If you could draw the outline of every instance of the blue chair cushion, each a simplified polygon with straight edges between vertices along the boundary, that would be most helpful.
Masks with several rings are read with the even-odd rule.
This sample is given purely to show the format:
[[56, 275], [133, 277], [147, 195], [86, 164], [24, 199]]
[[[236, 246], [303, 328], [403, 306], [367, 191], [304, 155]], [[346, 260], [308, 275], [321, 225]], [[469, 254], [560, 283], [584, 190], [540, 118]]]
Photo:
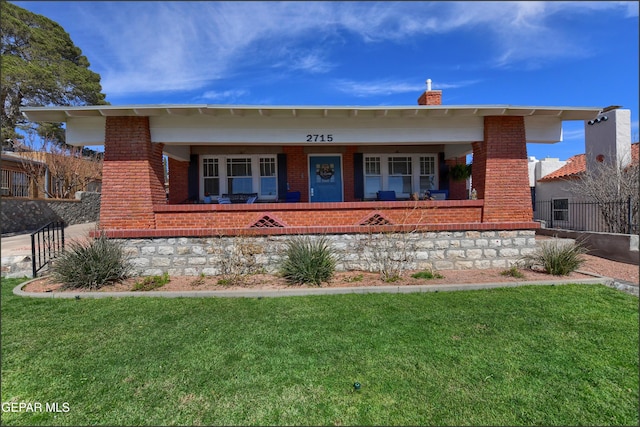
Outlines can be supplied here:
[[300, 191], [291, 191], [286, 193], [285, 202], [299, 202], [301, 197], [301, 195]]
[[395, 191], [391, 190], [392, 191], [378, 191], [377, 194], [377, 200], [384, 201], [393, 201], [397, 200]]

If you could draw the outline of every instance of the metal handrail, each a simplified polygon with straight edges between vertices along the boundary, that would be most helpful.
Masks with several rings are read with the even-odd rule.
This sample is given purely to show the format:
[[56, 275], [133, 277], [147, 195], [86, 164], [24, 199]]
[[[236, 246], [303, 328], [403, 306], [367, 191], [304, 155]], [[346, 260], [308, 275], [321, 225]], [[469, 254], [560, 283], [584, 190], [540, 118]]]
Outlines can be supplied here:
[[37, 230], [31, 234], [32, 264], [32, 270], [33, 278], [37, 277], [37, 273], [50, 263], [50, 261], [60, 255], [64, 250], [65, 243], [64, 234], [64, 228], [65, 226], [63, 221], [53, 221]]

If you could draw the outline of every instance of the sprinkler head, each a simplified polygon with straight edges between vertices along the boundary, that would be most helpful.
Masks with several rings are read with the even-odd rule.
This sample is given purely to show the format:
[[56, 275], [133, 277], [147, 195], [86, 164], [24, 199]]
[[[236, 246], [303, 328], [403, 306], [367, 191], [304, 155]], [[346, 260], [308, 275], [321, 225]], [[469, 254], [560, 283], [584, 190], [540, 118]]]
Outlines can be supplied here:
[[360, 390], [361, 386], [362, 385], [358, 382], [356, 382], [353, 384], [354, 390]]

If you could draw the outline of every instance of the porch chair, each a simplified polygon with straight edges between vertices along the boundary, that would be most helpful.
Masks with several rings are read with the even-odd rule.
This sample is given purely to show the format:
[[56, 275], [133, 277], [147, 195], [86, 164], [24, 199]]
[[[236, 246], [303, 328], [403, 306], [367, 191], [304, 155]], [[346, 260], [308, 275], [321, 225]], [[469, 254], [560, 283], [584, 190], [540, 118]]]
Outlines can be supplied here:
[[285, 202], [291, 203], [295, 202], [299, 202], [301, 198], [301, 192], [299, 191], [288, 191], [286, 194], [285, 198]]
[[397, 200], [396, 196], [396, 192], [393, 190], [389, 190], [391, 191], [378, 191], [377, 194], [377, 200], [380, 201], [395, 201]]
[[429, 193], [429, 197], [433, 200], [447, 200], [449, 197], [449, 191], [447, 190], [430, 190]]

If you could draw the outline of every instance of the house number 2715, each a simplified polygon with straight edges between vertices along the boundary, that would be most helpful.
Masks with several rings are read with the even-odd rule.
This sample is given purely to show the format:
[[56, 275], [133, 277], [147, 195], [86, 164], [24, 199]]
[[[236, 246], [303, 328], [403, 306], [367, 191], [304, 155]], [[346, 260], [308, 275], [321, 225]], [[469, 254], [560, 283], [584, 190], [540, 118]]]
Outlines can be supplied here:
[[331, 134], [307, 134], [306, 137], [306, 142], [332, 142], [333, 140], [333, 135]]

